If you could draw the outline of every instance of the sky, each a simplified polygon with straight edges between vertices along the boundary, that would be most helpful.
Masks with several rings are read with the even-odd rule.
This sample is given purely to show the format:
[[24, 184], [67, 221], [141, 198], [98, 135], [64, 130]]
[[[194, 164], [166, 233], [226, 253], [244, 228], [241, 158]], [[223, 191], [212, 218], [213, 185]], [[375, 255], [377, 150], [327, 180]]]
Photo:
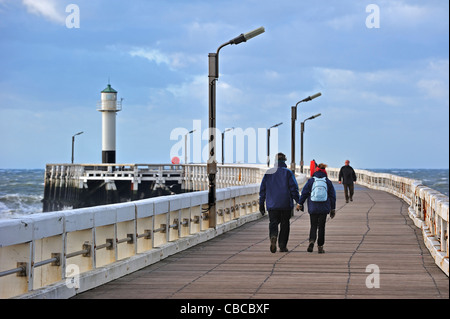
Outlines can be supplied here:
[[[267, 129], [276, 123], [284, 123], [271, 131], [271, 152], [280, 151], [291, 161], [291, 106], [320, 91], [321, 97], [297, 105], [295, 162], [300, 165], [300, 122], [320, 112], [320, 117], [305, 122], [303, 153], [306, 166], [312, 159], [339, 168], [348, 158], [354, 168], [449, 168], [449, 2], [441, 0], [385, 0], [351, 1], [237, 0], [146, 0], [121, 1], [117, 0], [0, 0], [0, 168], [44, 168], [47, 163], [71, 163], [72, 135], [82, 131], [75, 139], [75, 163], [101, 163], [102, 141], [101, 113], [96, 110], [101, 92], [110, 83], [122, 101], [122, 111], [117, 113], [116, 152], [117, 163], [170, 163], [173, 156], [178, 156], [184, 163], [184, 140], [186, 132], [196, 129], [189, 137], [188, 162], [207, 162], [208, 94], [208, 53], [215, 53], [218, 47], [241, 34], [263, 26], [264, 33], [246, 42], [221, 48], [219, 59], [219, 78], [217, 82], [216, 123], [219, 131], [234, 127], [225, 134], [225, 162], [265, 163]], [[221, 145], [216, 158], [221, 161]]]

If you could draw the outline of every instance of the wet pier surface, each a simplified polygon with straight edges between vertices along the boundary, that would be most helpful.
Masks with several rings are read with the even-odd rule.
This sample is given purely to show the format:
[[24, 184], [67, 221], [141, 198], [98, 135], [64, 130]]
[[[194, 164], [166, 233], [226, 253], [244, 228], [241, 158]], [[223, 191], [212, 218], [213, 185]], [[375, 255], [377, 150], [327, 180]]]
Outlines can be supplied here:
[[291, 231], [288, 246], [289, 252], [279, 252], [273, 253], [269, 252], [268, 221], [267, 216], [165, 259], [155, 264], [74, 297], [78, 299], [160, 299], [205, 299], [322, 299], [395, 299], [399, 298], [449, 299], [449, 279], [439, 268], [424, 245], [421, 230], [415, 227], [408, 215], [408, 205], [398, 198], [385, 192], [368, 189], [357, 185], [353, 202], [345, 203], [342, 186], [334, 184], [338, 195], [336, 218], [327, 220], [326, 231], [325, 254], [318, 254], [316, 245], [312, 253], [307, 252], [310, 221], [308, 212], [296, 212], [291, 221]]

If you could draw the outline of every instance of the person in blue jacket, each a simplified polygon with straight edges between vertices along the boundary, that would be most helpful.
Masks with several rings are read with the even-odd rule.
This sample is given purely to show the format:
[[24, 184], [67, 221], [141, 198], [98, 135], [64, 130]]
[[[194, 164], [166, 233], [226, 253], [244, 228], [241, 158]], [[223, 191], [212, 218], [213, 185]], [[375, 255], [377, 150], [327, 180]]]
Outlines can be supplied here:
[[275, 166], [267, 171], [262, 180], [260, 187], [259, 209], [263, 216], [267, 209], [269, 213], [269, 224], [270, 252], [276, 253], [277, 238], [279, 247], [281, 252], [288, 252], [287, 246], [290, 230], [290, 220], [294, 206], [293, 199], [297, 204], [297, 211], [300, 208], [298, 204], [300, 199], [298, 185], [294, 173], [286, 167], [286, 156], [282, 153], [277, 153], [275, 160]]
[[[307, 199], [308, 206], [308, 212], [310, 216], [310, 224], [309, 245], [307, 249], [308, 252], [312, 252], [316, 240], [317, 238], [318, 253], [325, 253], [323, 246], [325, 242], [325, 226], [328, 213], [332, 219], [335, 215], [336, 199], [336, 193], [332, 183], [327, 176], [326, 170], [327, 165], [320, 163], [312, 178], [309, 179], [302, 189], [299, 203], [301, 211], [304, 211], [304, 204]], [[312, 201], [311, 196], [315, 179], [313, 178], [326, 178], [327, 192], [327, 199], [324, 201]]]

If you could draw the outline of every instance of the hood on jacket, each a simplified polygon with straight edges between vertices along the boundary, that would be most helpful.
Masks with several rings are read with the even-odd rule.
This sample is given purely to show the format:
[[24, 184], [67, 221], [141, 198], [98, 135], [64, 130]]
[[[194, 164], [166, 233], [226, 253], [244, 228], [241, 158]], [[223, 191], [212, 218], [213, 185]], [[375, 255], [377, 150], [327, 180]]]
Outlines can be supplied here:
[[319, 169], [312, 175], [319, 178], [327, 177], [327, 174], [325, 170], [323, 169]]

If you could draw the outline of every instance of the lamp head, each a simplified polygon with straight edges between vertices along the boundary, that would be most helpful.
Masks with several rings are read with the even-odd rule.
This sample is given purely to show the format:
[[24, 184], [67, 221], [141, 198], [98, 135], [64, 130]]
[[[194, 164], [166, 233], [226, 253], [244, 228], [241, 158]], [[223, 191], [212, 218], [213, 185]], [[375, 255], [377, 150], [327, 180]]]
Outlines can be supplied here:
[[301, 101], [301, 102], [305, 102], [310, 101], [322, 95], [321, 94], [320, 92], [318, 93], [317, 93], [311, 96], [309, 96]]
[[318, 114], [312, 116], [304, 120], [305, 123], [307, 120], [311, 120], [316, 118], [322, 115], [320, 114], [322, 113], [318, 113]]
[[277, 127], [283, 124], [283, 122], [281, 122], [279, 123], [274, 125], [269, 128], [269, 129]]
[[312, 100], [322, 95], [321, 94], [320, 92], [315, 94], [311, 96], [310, 97], [311, 101]]
[[230, 44], [234, 44], [236, 45], [242, 42], [246, 42], [248, 40], [261, 34], [265, 32], [265, 30], [263, 26], [252, 31], [242, 34], [235, 38], [229, 41]]
[[244, 34], [244, 37], [246, 41], [261, 34], [265, 32], [265, 28], [263, 27], [261, 27], [249, 32], [248, 32]]

